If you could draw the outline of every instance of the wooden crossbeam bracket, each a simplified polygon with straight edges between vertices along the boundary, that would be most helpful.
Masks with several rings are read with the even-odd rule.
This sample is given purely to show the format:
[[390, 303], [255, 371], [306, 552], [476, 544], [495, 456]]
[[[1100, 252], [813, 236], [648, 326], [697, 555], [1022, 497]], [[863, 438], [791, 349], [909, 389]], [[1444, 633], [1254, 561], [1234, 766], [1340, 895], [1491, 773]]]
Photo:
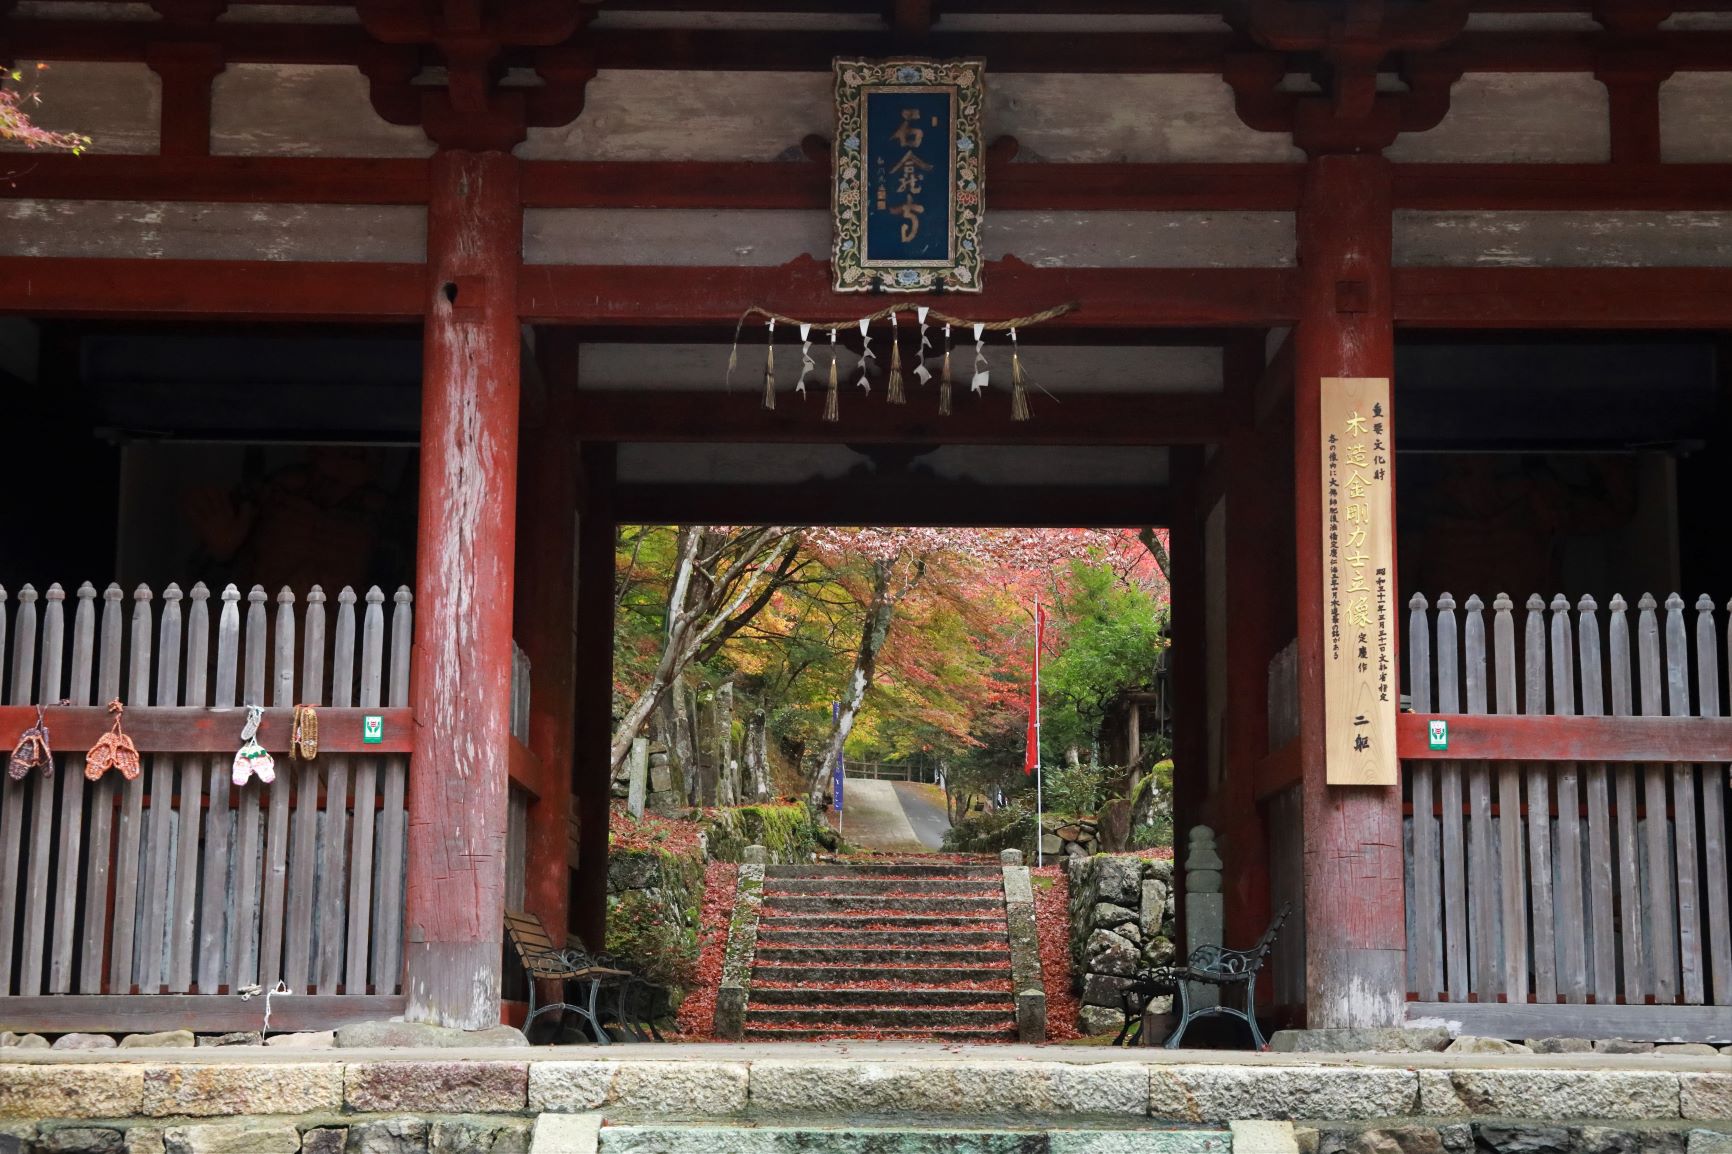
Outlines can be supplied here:
[[[248, 716], [245, 708], [206, 708], [139, 706], [126, 708], [121, 725], [141, 753], [232, 753], [241, 745], [240, 731]], [[343, 754], [398, 754], [414, 752], [415, 721], [409, 708], [322, 708], [317, 709], [320, 756]], [[60, 755], [81, 755], [112, 727], [113, 717], [103, 706], [46, 706], [43, 711], [54, 751]], [[292, 708], [265, 708], [256, 741], [274, 754], [288, 753], [293, 722]], [[16, 735], [36, 722], [35, 706], [0, 706], [0, 734]], [[381, 740], [371, 743], [364, 741], [364, 719], [373, 715], [382, 719]]]

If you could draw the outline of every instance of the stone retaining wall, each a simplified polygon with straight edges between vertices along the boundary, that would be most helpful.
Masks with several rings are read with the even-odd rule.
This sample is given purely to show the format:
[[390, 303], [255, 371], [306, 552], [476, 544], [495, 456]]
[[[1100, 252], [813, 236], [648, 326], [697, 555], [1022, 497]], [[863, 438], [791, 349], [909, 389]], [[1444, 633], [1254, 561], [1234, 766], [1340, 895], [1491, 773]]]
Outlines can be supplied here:
[[[1127, 854], [1067, 858], [1073, 984], [1081, 995], [1080, 1028], [1086, 1034], [1116, 1033], [1123, 1021], [1120, 995], [1139, 967], [1166, 964], [1175, 956], [1174, 900], [1172, 895], [1173, 861], [1151, 860]], [[1159, 999], [1153, 1009], [1164, 1014], [1171, 999]]]
[[1523, 1057], [1475, 1064], [1440, 1055], [1358, 1056], [1332, 1063], [1273, 1056], [1240, 1062], [1160, 1061], [1133, 1054], [1065, 1060], [1029, 1047], [1005, 1047], [1003, 1058], [886, 1049], [878, 1055], [765, 1057], [766, 1047], [678, 1048], [676, 1057], [604, 1057], [599, 1050], [537, 1052], [534, 1058], [405, 1057], [400, 1050], [334, 1060], [188, 1062], [185, 1057], [133, 1052], [128, 1058], [46, 1054], [0, 1066], [0, 1150], [216, 1153], [220, 1151], [391, 1154], [522, 1151], [533, 1114], [598, 1112], [618, 1120], [893, 1117], [906, 1122], [961, 1117], [1064, 1119], [1147, 1118], [1190, 1124], [1292, 1118], [1314, 1133], [1312, 1150], [1370, 1154], [1467, 1149], [1543, 1154], [1547, 1150], [1653, 1151], [1659, 1154], [1723, 1154], [1732, 1147], [1732, 1069], [1721, 1055], [1699, 1060]]

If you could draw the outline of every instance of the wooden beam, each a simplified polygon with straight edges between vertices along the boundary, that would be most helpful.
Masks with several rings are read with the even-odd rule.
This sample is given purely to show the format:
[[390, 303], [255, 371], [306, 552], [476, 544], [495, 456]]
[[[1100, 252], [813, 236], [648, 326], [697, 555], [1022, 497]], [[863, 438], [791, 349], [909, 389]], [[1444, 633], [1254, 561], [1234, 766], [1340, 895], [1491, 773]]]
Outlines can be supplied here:
[[1452, 210], [1458, 209], [1586, 211], [1635, 210], [1723, 210], [1732, 207], [1732, 164], [1472, 164], [1408, 163], [1392, 165], [1394, 184], [1392, 199], [1395, 209]]
[[681, 523], [1012, 527], [1137, 527], [1166, 524], [1172, 511], [1166, 491], [1148, 487], [1114, 486], [993, 485], [941, 480], [846, 479], [789, 484], [621, 484], [615, 498], [620, 523], [674, 524]]
[[513, 786], [527, 794], [533, 802], [539, 802], [546, 787], [543, 764], [530, 748], [517, 738], [512, 736], [509, 743], [508, 760], [509, 778]]
[[[133, 1033], [188, 1029], [203, 1033], [223, 1033], [261, 1029], [265, 1000], [260, 996], [246, 1000], [229, 993], [179, 995], [67, 995], [0, 997], [0, 1028], [17, 1033], [93, 1032], [98, 1033]], [[324, 1031], [355, 1022], [384, 1020], [402, 1014], [407, 1000], [403, 995], [297, 995], [271, 1001], [271, 1032]]]
[[426, 204], [428, 196], [428, 161], [420, 159], [325, 157], [153, 156], [44, 154], [31, 156], [0, 188], [0, 197], [11, 198], [240, 203], [335, 204]]
[[113, 258], [61, 259], [0, 256], [0, 307], [9, 313], [60, 317], [134, 317], [283, 320], [391, 320], [422, 316], [424, 266], [412, 264], [172, 260]]
[[[1398, 716], [1397, 733], [1399, 756], [1405, 760], [1585, 761], [1631, 763], [1732, 763], [1732, 718], [1406, 714]], [[1440, 751], [1430, 749], [1427, 722], [1437, 718], [1448, 722], [1448, 749]]]
[[[1222, 397], [1190, 394], [1096, 393], [1031, 398], [1032, 420], [1014, 422], [1002, 397], [982, 400], [963, 391], [950, 416], [939, 416], [930, 390], [902, 406], [887, 405], [880, 397], [848, 404], [843, 421], [823, 422], [821, 388], [809, 385], [810, 399], [803, 402], [789, 391], [774, 410], [763, 410], [756, 390], [737, 389], [732, 392], [578, 391], [575, 401], [577, 425], [590, 441], [675, 443], [688, 442], [1065, 445], [1159, 445], [1206, 442], [1224, 438], [1230, 417]], [[718, 374], [725, 365], [725, 354], [718, 345]]]
[[1261, 802], [1301, 782], [1300, 746], [1298, 738], [1293, 738], [1274, 751], [1270, 752], [1256, 762], [1253, 773], [1255, 800]]
[[1396, 324], [1408, 327], [1479, 328], [1714, 329], [1732, 327], [1732, 268], [1397, 268], [1393, 275]]
[[[185, 707], [127, 706], [122, 721], [123, 729], [141, 753], [233, 753], [247, 715], [244, 708], [206, 709]], [[367, 754], [411, 753], [415, 747], [415, 718], [408, 708], [317, 708], [320, 754]], [[91, 748], [115, 721], [105, 707], [46, 706], [43, 713], [57, 754], [76, 753]], [[265, 708], [256, 741], [274, 754], [286, 755], [289, 749], [293, 710], [289, 708]], [[21, 732], [36, 721], [35, 706], [0, 706], [0, 732]], [[380, 716], [383, 723], [383, 739], [374, 745], [362, 742], [363, 717]]]
[[1291, 404], [1294, 375], [1294, 342], [1290, 330], [1273, 357], [1267, 363], [1252, 392], [1252, 425], [1259, 430], [1269, 427], [1279, 412]]
[[1495, 1002], [1413, 1002], [1407, 1004], [1406, 1015], [1409, 1022], [1444, 1020], [1457, 1025], [1462, 1035], [1507, 1038], [1614, 1038], [1660, 1042], [1732, 1042], [1732, 1006], [1633, 1005], [1573, 1005]]
[[[943, 296], [943, 308], [983, 320], [1028, 315], [1062, 303], [1079, 302], [1080, 308], [1041, 327], [1235, 327], [1289, 323], [1295, 318], [1294, 271], [1288, 269], [1036, 268], [1013, 258], [987, 263], [982, 294]], [[756, 304], [817, 322], [850, 316], [881, 305], [877, 297], [839, 298], [832, 290], [828, 263], [804, 257], [777, 267], [526, 266], [522, 272], [519, 314], [530, 322], [652, 326], [704, 324], [733, 328], [747, 305]], [[939, 298], [908, 297], [910, 304]]]

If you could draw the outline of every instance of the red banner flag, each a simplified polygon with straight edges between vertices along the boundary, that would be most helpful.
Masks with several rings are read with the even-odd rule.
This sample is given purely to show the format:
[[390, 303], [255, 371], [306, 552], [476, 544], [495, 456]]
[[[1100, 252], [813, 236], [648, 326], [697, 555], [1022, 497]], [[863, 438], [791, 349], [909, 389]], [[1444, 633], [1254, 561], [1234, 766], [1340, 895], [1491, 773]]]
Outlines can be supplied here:
[[1045, 617], [1043, 608], [1037, 600], [1035, 610], [1035, 634], [1024, 769], [1026, 774], [1032, 774], [1040, 765], [1040, 658], [1043, 641]]

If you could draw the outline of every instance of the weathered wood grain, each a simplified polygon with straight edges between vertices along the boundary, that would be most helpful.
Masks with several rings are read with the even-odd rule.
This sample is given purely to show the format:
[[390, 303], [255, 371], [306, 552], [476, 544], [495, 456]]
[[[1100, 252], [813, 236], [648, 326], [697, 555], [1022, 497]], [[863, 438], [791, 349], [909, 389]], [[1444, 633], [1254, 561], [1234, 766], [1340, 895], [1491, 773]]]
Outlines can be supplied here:
[[[113, 881], [113, 915], [109, 963], [109, 992], [121, 994], [130, 992], [137, 976], [137, 947], [143, 838], [143, 804], [147, 775], [143, 770], [134, 780], [119, 785], [120, 809], [116, 827]], [[126, 699], [129, 704], [149, 705], [151, 700], [152, 646], [152, 591], [142, 583], [134, 592], [128, 659], [129, 684]]]
[[[392, 755], [384, 760], [381, 817], [382, 829], [379, 843], [380, 877], [374, 938], [378, 967], [374, 975], [374, 987], [383, 994], [395, 991], [402, 984], [407, 820], [407, 758]], [[390, 635], [388, 704], [395, 709], [407, 707], [410, 691], [410, 663], [413, 634], [412, 596], [407, 588], [399, 588], [395, 595]]]
[[[48, 993], [65, 994], [72, 989], [83, 840], [83, 817], [87, 783], [83, 774], [82, 758], [75, 749], [58, 757], [61, 795], [59, 835], [55, 867], [56, 893], [52, 951], [50, 959]], [[87, 705], [91, 698], [95, 658], [95, 588], [87, 581], [77, 589], [77, 606], [74, 617], [70, 675], [67, 696], [74, 705]]]
[[[1621, 952], [1624, 1001], [1639, 1005], [1653, 989], [1647, 958], [1644, 907], [1646, 901], [1640, 869], [1637, 788], [1638, 766], [1620, 763], [1614, 770]], [[1626, 601], [1615, 594], [1610, 603], [1609, 654], [1613, 717], [1628, 721], [1634, 714], [1633, 667]]]
[[[188, 752], [179, 757], [179, 800], [177, 850], [169, 945], [168, 988], [171, 993], [187, 993], [192, 985], [198, 913], [199, 858], [201, 842], [203, 759]], [[208, 703], [209, 641], [209, 588], [200, 581], [189, 592], [190, 606], [186, 619], [185, 676], [182, 704], [187, 707], [203, 707]]]
[[[183, 1029], [194, 1023], [200, 1032], [258, 1030], [262, 1012], [258, 1000], [246, 1001], [230, 995], [188, 995], [101, 995], [70, 997], [41, 996], [9, 998], [4, 1002], [7, 1025], [19, 1032], [85, 1031], [123, 1034]], [[404, 1013], [405, 997], [389, 996], [334, 997], [302, 996], [272, 1001], [271, 1032], [327, 1030], [352, 1022], [381, 1020]]]
[[[335, 994], [343, 979], [343, 951], [347, 936], [348, 843], [350, 759], [342, 755], [323, 755], [326, 777], [326, 819], [323, 842], [323, 858], [319, 878], [319, 954], [317, 964], [317, 992], [322, 995]], [[347, 708], [354, 698], [356, 623], [354, 590], [346, 585], [340, 592], [334, 638], [329, 705], [334, 708]]]
[[[1678, 964], [1675, 898], [1671, 875], [1671, 850], [1667, 819], [1668, 804], [1666, 772], [1659, 764], [1643, 766], [1645, 802], [1645, 870], [1648, 884], [1649, 958], [1654, 997], [1661, 1002], [1673, 1002], [1678, 992]], [[1645, 593], [1638, 602], [1637, 648], [1640, 674], [1640, 702], [1642, 715], [1656, 718], [1664, 715], [1664, 686], [1655, 598]]]
[[[232, 757], [217, 753], [208, 759], [209, 798], [206, 819], [204, 868], [200, 902], [198, 984], [201, 994], [215, 994], [223, 984], [235, 989], [236, 932], [231, 898], [238, 894], [237, 863], [229, 848], [237, 842], [231, 798]], [[219, 708], [234, 706], [237, 698], [240, 644], [239, 590], [231, 583], [224, 588], [219, 621], [212, 703]]]
[[[1558, 949], [1559, 984], [1565, 1002], [1581, 1004], [1586, 1002], [1587, 986], [1584, 889], [1581, 855], [1580, 794], [1576, 761], [1562, 761], [1553, 769], [1557, 812], [1557, 883], [1554, 895], [1555, 936]], [[1559, 593], [1551, 603], [1551, 677], [1552, 713], [1557, 716], [1575, 715], [1576, 656], [1567, 600]]]
[[[169, 872], [174, 820], [174, 757], [158, 754], [147, 757], [148, 824], [142, 849], [137, 983], [141, 993], [160, 993], [164, 985], [165, 936], [171, 899]], [[184, 592], [173, 582], [163, 589], [163, 607], [158, 623], [155, 704], [160, 707], [180, 706], [179, 672], [183, 639], [181, 604]]]
[[[1612, 1004], [1617, 998], [1617, 955], [1610, 800], [1607, 766], [1604, 762], [1587, 763], [1584, 773], [1588, 829], [1586, 864], [1587, 905], [1591, 932], [1592, 990], [1596, 1004]], [[1578, 601], [1578, 633], [1582, 715], [1601, 716], [1605, 711], [1601, 642], [1594, 598], [1585, 595]]]
[[[1711, 760], [1732, 746], [1732, 717], [1702, 718], [1632, 717], [1622, 721], [1601, 717], [1562, 717], [1544, 716], [1511, 718], [1438, 712], [1423, 717], [1415, 713], [1400, 716], [1397, 726], [1398, 749], [1403, 760], [1523, 761], [1540, 763], [1597, 760], [1623, 764], [1670, 760]], [[1449, 750], [1436, 752], [1427, 746], [1426, 719], [1439, 717], [1449, 722]]]
[[[1728, 912], [1730, 887], [1726, 817], [1728, 774], [1725, 764], [1714, 762], [1702, 766], [1703, 845], [1706, 909], [1706, 948], [1710, 977], [1710, 1001], [1720, 1005], [1732, 1005], [1732, 912]], [[1706, 718], [1720, 715], [1719, 647], [1712, 599], [1703, 594], [1697, 602], [1696, 634], [1698, 681], [1698, 713]]]
[[[1676, 909], [1679, 946], [1681, 999], [1688, 1004], [1702, 1004], [1707, 996], [1700, 925], [1701, 910], [1697, 875], [1696, 772], [1693, 764], [1675, 763], [1671, 766]], [[1668, 717], [1690, 717], [1689, 656], [1682, 598], [1674, 592], [1666, 599], [1665, 649]]]
[[[1414, 921], [1417, 931], [1409, 940], [1409, 967], [1414, 989], [1421, 1000], [1436, 1000], [1444, 986], [1443, 953], [1435, 930], [1441, 923], [1439, 835], [1436, 815], [1436, 794], [1431, 764], [1423, 761], [1407, 763], [1412, 815], [1412, 842]], [[1408, 657], [1411, 698], [1415, 712], [1428, 713], [1432, 703], [1431, 643], [1427, 599], [1421, 594], [1415, 594], [1410, 601]]]
[[1458, 1025], [1460, 1033], [1491, 1037], [1545, 1037], [1616, 1038], [1662, 1042], [1712, 1040], [1723, 1044], [1732, 1039], [1732, 1008], [1659, 1005], [1531, 1005], [1430, 1003], [1410, 1002], [1406, 1008], [1408, 1020], [1441, 1019]]
[[[28, 785], [0, 774], [0, 993], [10, 992], [14, 973], [14, 935], [19, 913], [18, 900], [25, 809], [28, 805]], [[25, 705], [32, 699], [37, 633], [36, 590], [26, 583], [20, 590], [12, 634], [13, 647], [9, 683], [11, 702]], [[4, 651], [3, 639], [0, 639], [0, 652]]]
[[[1514, 762], [1497, 762], [1500, 857], [1501, 871], [1499, 881], [1503, 939], [1503, 989], [1506, 1000], [1519, 1003], [1529, 999], [1528, 901], [1522, 824], [1521, 772]], [[1494, 600], [1494, 646], [1496, 678], [1496, 708], [1498, 715], [1511, 716], [1519, 712], [1516, 675], [1517, 669], [1511, 598], [1500, 592]]]
[[[1529, 871], [1533, 941], [1534, 997], [1541, 1004], [1557, 1001], [1555, 927], [1552, 848], [1550, 822], [1550, 768], [1544, 765], [1530, 765], [1527, 770], [1527, 829], [1530, 858]], [[1547, 644], [1542, 599], [1536, 594], [1529, 596], [1524, 637], [1525, 711], [1530, 716], [1547, 714]]]
[[[31, 812], [27, 881], [23, 901], [22, 957], [20, 963], [19, 994], [41, 994], [43, 977], [48, 964], [48, 918], [53, 906], [50, 894], [50, 851], [55, 841], [55, 785], [53, 773], [57, 766], [51, 766], [48, 774], [32, 774], [30, 783], [34, 802]], [[58, 583], [49, 585], [45, 595], [36, 696], [38, 701], [54, 701], [63, 698], [63, 662], [65, 655], [64, 591]]]
[[[110, 771], [95, 784], [90, 803], [90, 828], [79, 986], [79, 993], [97, 994], [102, 992], [109, 924], [99, 912], [109, 908], [114, 803], [118, 776]], [[104, 704], [120, 697], [122, 646], [121, 603], [125, 595], [116, 583], [104, 589], [97, 700]]]
[[[284, 936], [284, 980], [296, 993], [308, 993], [311, 985], [314, 922], [320, 767], [314, 761], [289, 763], [295, 791], [295, 808], [291, 819], [289, 875]], [[308, 591], [301, 636], [300, 703], [322, 705], [325, 650], [325, 594], [317, 584]]]
[[[269, 802], [260, 925], [260, 983], [268, 989], [274, 988], [283, 974], [284, 931], [291, 799], [294, 775], [292, 768], [286, 759], [279, 762], [275, 781], [269, 785]], [[273, 641], [272, 705], [291, 708], [295, 703], [294, 691], [296, 635], [293, 592], [286, 587], [278, 592]]]
[[[1481, 1000], [1493, 999], [1501, 990], [1499, 905], [1496, 899], [1500, 889], [1494, 877], [1493, 846], [1495, 839], [1491, 810], [1490, 765], [1478, 760], [1467, 765], [1470, 836], [1469, 840], [1470, 902], [1474, 927], [1473, 988]], [[1471, 594], [1466, 602], [1465, 635], [1466, 711], [1476, 716], [1487, 713], [1489, 673], [1482, 598]]]
[[[238, 789], [239, 798], [235, 837], [234, 894], [230, 917], [231, 990], [259, 983], [260, 974], [259, 927], [259, 906], [261, 875], [261, 830], [260, 813], [261, 792], [267, 788], [254, 776]], [[248, 592], [245, 625], [242, 688], [242, 704], [263, 706], [265, 699], [267, 623], [265, 607], [267, 596], [263, 588], [256, 585]]]
[[[367, 993], [373, 905], [378, 758], [364, 756], [359, 759], [355, 777], [349, 877], [349, 914], [344, 991], [350, 995]], [[362, 646], [359, 699], [362, 709], [382, 705], [384, 628], [382, 605], [384, 594], [375, 586], [368, 590], [362, 626]]]
[[[1462, 767], [1459, 762], [1445, 761], [1440, 768], [1442, 875], [1447, 987], [1451, 1001], [1466, 1001], [1470, 989], [1467, 911], [1468, 899], [1463, 824]], [[1437, 616], [1438, 706], [1445, 713], [1460, 712], [1460, 678], [1456, 604], [1449, 593], [1439, 595]]]

